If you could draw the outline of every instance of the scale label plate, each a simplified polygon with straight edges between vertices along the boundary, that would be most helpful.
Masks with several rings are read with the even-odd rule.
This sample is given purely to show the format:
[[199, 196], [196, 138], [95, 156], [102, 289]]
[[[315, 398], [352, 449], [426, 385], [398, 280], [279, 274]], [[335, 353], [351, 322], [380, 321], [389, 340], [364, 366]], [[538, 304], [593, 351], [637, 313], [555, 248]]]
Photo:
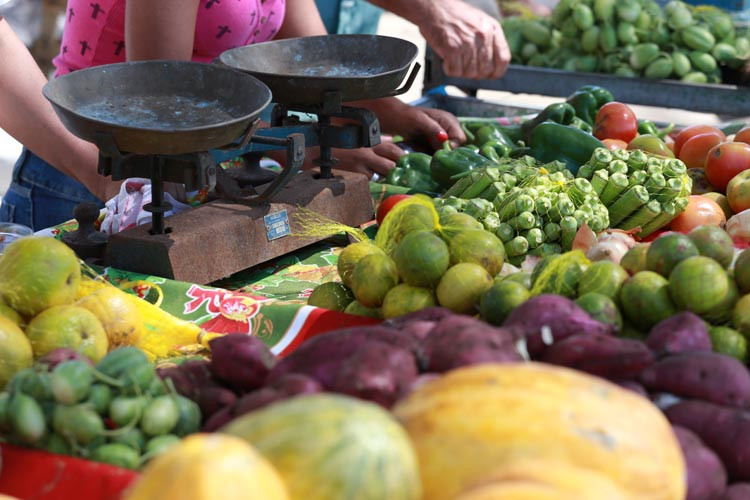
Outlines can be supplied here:
[[272, 213], [264, 216], [264, 222], [266, 229], [267, 237], [268, 241], [271, 241], [290, 235], [291, 233], [287, 209]]

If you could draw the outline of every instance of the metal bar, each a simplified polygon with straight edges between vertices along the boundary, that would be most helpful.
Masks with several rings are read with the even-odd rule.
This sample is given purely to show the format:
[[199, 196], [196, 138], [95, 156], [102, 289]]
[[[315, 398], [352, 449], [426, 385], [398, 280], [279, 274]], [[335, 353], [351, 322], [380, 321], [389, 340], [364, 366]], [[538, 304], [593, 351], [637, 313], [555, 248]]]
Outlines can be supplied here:
[[428, 49], [426, 56], [435, 58], [430, 65], [430, 74], [425, 76], [425, 90], [440, 85], [453, 85], [463, 89], [478, 89], [504, 91], [519, 93], [566, 97], [582, 85], [600, 85], [610, 90], [618, 100], [626, 103], [728, 115], [733, 116], [750, 116], [750, 88], [731, 85], [715, 84], [693, 84], [670, 80], [655, 80], [639, 78], [627, 78], [604, 74], [571, 72], [555, 69], [511, 65], [503, 78], [495, 80], [476, 80], [448, 77], [442, 71], [442, 62]]

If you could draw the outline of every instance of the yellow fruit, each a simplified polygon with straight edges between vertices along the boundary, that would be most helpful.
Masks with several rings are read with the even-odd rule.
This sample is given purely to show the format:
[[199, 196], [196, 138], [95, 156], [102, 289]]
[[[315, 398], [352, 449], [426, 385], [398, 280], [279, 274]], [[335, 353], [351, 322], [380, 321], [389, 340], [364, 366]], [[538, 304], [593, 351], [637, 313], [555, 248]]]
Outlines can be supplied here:
[[352, 284], [352, 274], [357, 262], [366, 256], [375, 253], [383, 255], [385, 254], [382, 250], [369, 241], [364, 241], [351, 244], [346, 247], [338, 256], [337, 269], [342, 281], [347, 287], [351, 288]]
[[33, 361], [32, 348], [30, 343], [20, 328], [8, 318], [0, 316], [0, 391], [17, 371], [26, 368], [31, 365]]
[[136, 345], [143, 334], [143, 322], [138, 308], [129, 300], [125, 294], [113, 287], [104, 287], [79, 300], [75, 305], [85, 308], [94, 314], [103, 326], [107, 336], [110, 348], [125, 345]]
[[81, 307], [72, 306], [55, 306], [44, 311], [32, 319], [26, 329], [26, 334], [31, 344], [35, 357], [39, 357], [53, 350], [64, 347], [74, 349], [97, 363], [108, 351], [108, 342], [106, 333], [101, 323], [93, 313]]
[[626, 500], [627, 496], [608, 478], [594, 471], [579, 468], [559, 461], [533, 460], [511, 462], [496, 470], [476, 486], [467, 490], [455, 498], [455, 500], [603, 500]]
[[531, 362], [520, 364], [485, 364], [455, 370], [418, 388], [398, 404], [393, 411], [409, 433], [417, 454], [425, 498], [432, 500], [448, 500], [489, 478], [493, 472], [511, 466], [519, 460], [540, 460], [560, 463], [600, 475], [611, 481], [628, 499], [649, 500], [683, 500], [686, 494], [685, 465], [679, 445], [669, 423], [661, 412], [647, 400], [604, 380], [565, 368]]
[[25, 323], [23, 319], [16, 311], [6, 304], [0, 302], [0, 316], [4, 317], [12, 321], [21, 328]]
[[74, 301], [81, 278], [81, 273], [78, 259], [73, 251], [65, 244], [53, 238], [45, 237], [26, 237], [15, 241], [5, 249], [0, 258], [0, 296], [5, 303], [23, 316], [32, 317], [49, 307], [69, 304]]
[[284, 484], [278, 473], [266, 459], [244, 440], [232, 436], [217, 434], [192, 434], [151, 461], [139, 478], [124, 495], [124, 500], [152, 500], [156, 499], [173, 500], [243, 500], [248, 499], [285, 500], [289, 498]]

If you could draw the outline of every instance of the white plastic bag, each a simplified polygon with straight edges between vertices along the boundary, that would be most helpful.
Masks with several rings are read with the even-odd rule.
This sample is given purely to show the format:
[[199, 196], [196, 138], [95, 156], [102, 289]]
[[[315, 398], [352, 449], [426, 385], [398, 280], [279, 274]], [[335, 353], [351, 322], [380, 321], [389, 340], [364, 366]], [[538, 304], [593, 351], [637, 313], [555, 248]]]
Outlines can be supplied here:
[[[101, 226], [101, 231], [111, 235], [142, 224], [151, 222], [151, 213], [143, 210], [144, 206], [151, 202], [151, 184], [149, 179], [139, 178], [131, 178], [122, 183], [119, 194], [105, 203], [107, 212]], [[165, 213], [166, 217], [186, 210], [191, 207], [175, 200], [169, 193], [165, 192], [164, 199], [173, 205], [173, 209]]]

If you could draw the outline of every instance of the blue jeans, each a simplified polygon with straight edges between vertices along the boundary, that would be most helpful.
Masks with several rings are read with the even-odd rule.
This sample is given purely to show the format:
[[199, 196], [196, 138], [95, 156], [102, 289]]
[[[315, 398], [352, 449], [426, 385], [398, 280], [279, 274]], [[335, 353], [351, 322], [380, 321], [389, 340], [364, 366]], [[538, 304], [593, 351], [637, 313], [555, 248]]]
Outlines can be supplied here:
[[62, 173], [25, 148], [14, 166], [11, 184], [0, 205], [0, 221], [18, 223], [31, 227], [36, 231], [62, 223], [73, 218], [73, 210], [80, 202], [92, 202], [104, 207], [103, 203], [90, 192], [84, 185]]

